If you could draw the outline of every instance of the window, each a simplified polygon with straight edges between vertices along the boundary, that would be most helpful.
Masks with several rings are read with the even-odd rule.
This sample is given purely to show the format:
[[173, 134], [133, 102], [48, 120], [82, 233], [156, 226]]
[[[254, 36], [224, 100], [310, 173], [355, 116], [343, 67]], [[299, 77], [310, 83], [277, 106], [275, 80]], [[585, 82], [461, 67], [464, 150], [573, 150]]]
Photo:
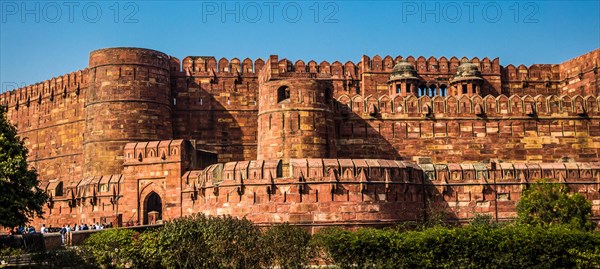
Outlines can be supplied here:
[[425, 85], [421, 85], [418, 87], [418, 91], [417, 95], [418, 97], [422, 96], [427, 95], [427, 91], [428, 91], [427, 87]]
[[467, 85], [466, 84], [462, 84], [462, 94], [467, 94], [468, 90], [467, 92]]
[[429, 94], [427, 94], [431, 97], [435, 96], [436, 94], [436, 85], [430, 85], [429, 90]]
[[325, 91], [325, 100], [324, 100], [326, 104], [329, 104], [332, 98], [332, 90], [328, 88], [326, 88]]
[[108, 192], [109, 190], [109, 184], [100, 184], [99, 188], [100, 190], [100, 192]]
[[285, 86], [281, 86], [277, 91], [278, 97], [278, 103], [287, 100], [289, 100], [290, 96], [290, 92], [289, 87]]
[[441, 85], [440, 88], [440, 95], [445, 97], [446, 95], [447, 97], [446, 87], [447, 89], [446, 85]]
[[55, 196], [63, 196], [63, 183], [62, 181], [58, 183], [55, 189]]

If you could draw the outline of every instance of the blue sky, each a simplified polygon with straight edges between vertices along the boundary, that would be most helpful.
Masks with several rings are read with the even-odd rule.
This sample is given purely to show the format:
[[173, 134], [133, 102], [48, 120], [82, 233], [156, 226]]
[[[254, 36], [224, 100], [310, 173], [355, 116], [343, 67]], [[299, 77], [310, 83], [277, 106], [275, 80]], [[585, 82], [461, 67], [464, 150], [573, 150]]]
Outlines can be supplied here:
[[161, 51], [181, 59], [189, 55], [199, 55], [232, 58], [266, 58], [272, 53], [291, 60], [360, 61], [361, 55], [443, 56], [500, 58], [502, 65], [514, 64], [559, 63], [600, 47], [600, 1], [545, 1], [541, 2], [501, 1], [376, 1], [372, 2], [300, 1], [180, 1], [176, 2], [158, 1], [112, 1], [78, 2], [9, 1], [1, 0], [0, 5], [0, 80], [3, 91], [22, 85], [31, 84], [86, 67], [90, 51], [104, 47], [127, 46], [150, 48]]

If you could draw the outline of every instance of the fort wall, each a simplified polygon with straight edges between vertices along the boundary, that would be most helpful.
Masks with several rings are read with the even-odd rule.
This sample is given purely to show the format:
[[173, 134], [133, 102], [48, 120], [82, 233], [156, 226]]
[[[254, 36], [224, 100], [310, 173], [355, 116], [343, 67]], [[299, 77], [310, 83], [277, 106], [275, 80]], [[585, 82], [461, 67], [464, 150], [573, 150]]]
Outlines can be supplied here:
[[[246, 216], [260, 223], [283, 222], [362, 225], [427, 218], [427, 208], [437, 206], [449, 209], [451, 219], [464, 220], [476, 212], [493, 213], [497, 219], [511, 218], [521, 190], [529, 181], [543, 177], [553, 178], [596, 201], [598, 175], [594, 173], [600, 153], [600, 104], [597, 73], [600, 49], [559, 64], [510, 65], [502, 66], [499, 59], [473, 58], [363, 56], [359, 62], [293, 61], [272, 55], [266, 60], [217, 59], [211, 56], [189, 56], [181, 60], [153, 50], [131, 48], [112, 48], [92, 51], [88, 68], [0, 95], [0, 103], [8, 107], [7, 115], [30, 150], [29, 160], [38, 170], [43, 188], [53, 196], [47, 207], [48, 224], [62, 225], [68, 222], [129, 221], [146, 222], [148, 196], [155, 192], [162, 200], [162, 215], [166, 219], [197, 212]], [[200, 171], [199, 151], [215, 155], [217, 164]], [[402, 68], [415, 73], [407, 77], [413, 87], [407, 92], [407, 79], [398, 72]], [[425, 157], [434, 163], [412, 163]], [[279, 101], [282, 87], [290, 91]], [[595, 201], [595, 216], [600, 214]], [[343, 172], [346, 166], [355, 170]], [[579, 174], [569, 174], [574, 168]]]
[[600, 49], [598, 49], [562, 63], [559, 69], [561, 81], [559, 85], [561, 94], [575, 95], [579, 94], [580, 95], [599, 95], [600, 91], [600, 76], [599, 72], [600, 64]]
[[42, 187], [46, 187], [51, 181], [59, 178], [63, 180], [79, 180], [82, 176], [83, 152], [83, 131], [85, 124], [85, 114], [83, 106], [88, 88], [88, 69], [84, 69], [11, 91], [0, 94], [0, 103], [8, 108], [6, 114], [9, 121], [15, 125], [20, 136], [29, 150], [28, 160], [32, 166], [36, 168], [40, 177]]
[[551, 182], [566, 184], [572, 191], [581, 193], [593, 203], [594, 216], [600, 215], [600, 196], [596, 195], [600, 177], [600, 166], [593, 163], [546, 163], [534, 164], [516, 163], [460, 164], [456, 163], [415, 165], [411, 162], [371, 159], [289, 159], [289, 168], [282, 168], [290, 174], [278, 173], [282, 160], [239, 162], [217, 164], [201, 171], [191, 171], [182, 176], [183, 194], [183, 207], [188, 209], [187, 214], [198, 212], [213, 215], [228, 215], [247, 218], [260, 225], [287, 222], [319, 228], [332, 225], [361, 226], [383, 226], [406, 221], [417, 221], [427, 219], [432, 212], [446, 212], [445, 218], [450, 221], [465, 221], [479, 214], [487, 214], [500, 221], [509, 220], [515, 218], [515, 208], [523, 189], [529, 184], [542, 177], [549, 178]]

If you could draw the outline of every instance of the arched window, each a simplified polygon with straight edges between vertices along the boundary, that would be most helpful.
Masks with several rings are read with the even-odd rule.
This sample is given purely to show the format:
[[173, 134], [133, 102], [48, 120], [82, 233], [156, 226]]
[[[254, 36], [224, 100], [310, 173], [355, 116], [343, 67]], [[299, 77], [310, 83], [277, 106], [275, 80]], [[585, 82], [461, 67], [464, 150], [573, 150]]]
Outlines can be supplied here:
[[420, 86], [419, 84], [417, 95], [418, 97], [422, 96], [427, 95], [427, 90], [428, 90], [426, 86], [422, 84]]
[[277, 91], [278, 97], [278, 103], [287, 100], [289, 100], [290, 96], [290, 92], [289, 87], [285, 86], [281, 86]]
[[441, 85], [440, 88], [440, 95], [445, 97], [446, 95], [447, 97], [447, 86], [445, 85]]
[[437, 95], [436, 90], [436, 85], [430, 85], [429, 90], [429, 96], [432, 97], [436, 95]]

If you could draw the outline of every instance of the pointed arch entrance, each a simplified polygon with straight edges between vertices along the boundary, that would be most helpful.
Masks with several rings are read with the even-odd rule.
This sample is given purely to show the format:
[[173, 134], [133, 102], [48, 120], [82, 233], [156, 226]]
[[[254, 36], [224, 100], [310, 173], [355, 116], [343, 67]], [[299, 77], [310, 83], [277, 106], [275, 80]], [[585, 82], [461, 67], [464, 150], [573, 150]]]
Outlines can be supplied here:
[[155, 192], [153, 191], [148, 194], [144, 200], [143, 223], [144, 225], [151, 224], [156, 224], [156, 221], [162, 219], [162, 200], [160, 196]]

